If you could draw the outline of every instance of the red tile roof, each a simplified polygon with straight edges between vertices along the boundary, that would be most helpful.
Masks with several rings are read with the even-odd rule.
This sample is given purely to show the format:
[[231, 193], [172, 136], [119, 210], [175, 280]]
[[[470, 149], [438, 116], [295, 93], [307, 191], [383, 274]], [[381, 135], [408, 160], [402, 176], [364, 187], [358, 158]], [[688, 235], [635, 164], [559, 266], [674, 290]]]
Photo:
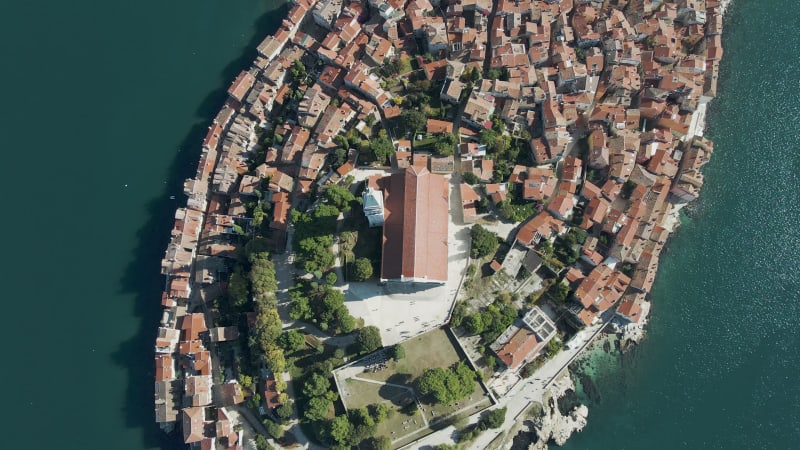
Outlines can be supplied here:
[[184, 316], [181, 328], [185, 333], [183, 340], [188, 341], [198, 340], [201, 333], [208, 331], [205, 322], [204, 315], [201, 313], [193, 313]]
[[533, 331], [526, 328], [520, 328], [509, 340], [507, 343], [497, 350], [497, 355], [510, 370], [515, 370], [524, 362], [533, 355], [534, 351], [541, 349], [540, 342]]
[[448, 184], [443, 176], [431, 173], [425, 168], [412, 166], [406, 169], [404, 173], [394, 174], [384, 179], [384, 188], [385, 221], [383, 229], [383, 251], [381, 277], [388, 280], [412, 279], [420, 281], [443, 282], [447, 280], [448, 232]]

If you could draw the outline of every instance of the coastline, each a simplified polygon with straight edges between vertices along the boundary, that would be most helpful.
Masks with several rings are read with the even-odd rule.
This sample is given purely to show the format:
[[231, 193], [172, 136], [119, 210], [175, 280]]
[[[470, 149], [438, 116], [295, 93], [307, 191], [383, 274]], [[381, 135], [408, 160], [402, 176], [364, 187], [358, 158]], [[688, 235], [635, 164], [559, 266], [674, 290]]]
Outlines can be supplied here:
[[[245, 168], [260, 151], [261, 132], [281, 132], [280, 141], [288, 141], [280, 148], [282, 159], [288, 151], [302, 152], [302, 162], [292, 174], [306, 181], [301, 190], [276, 185], [270, 201], [276, 227], [281, 233], [277, 233], [283, 241], [277, 245], [276, 249], [291, 249], [291, 230], [288, 211], [296, 207], [298, 198], [305, 200], [312, 199], [308, 194], [318, 181], [320, 185], [333, 179], [332, 185], [338, 183], [346, 173], [353, 170], [356, 160], [348, 150], [348, 161], [335, 171], [340, 176], [335, 178], [334, 170], [325, 171], [324, 160], [333, 152], [332, 137], [338, 133], [343, 133], [347, 122], [353, 123], [354, 114], [347, 120], [339, 119], [339, 128], [334, 132], [325, 130], [328, 148], [321, 152], [322, 145], [317, 142], [311, 151], [304, 144], [309, 138], [309, 131], [296, 125], [292, 128], [287, 125], [269, 122], [273, 105], [280, 99], [281, 105], [286, 98], [289, 88], [283, 84], [285, 73], [271, 83], [272, 87], [261, 86], [261, 92], [252, 101], [250, 93], [262, 82], [255, 75], [263, 77], [280, 55], [287, 51], [287, 42], [300, 46], [295, 40], [302, 42], [303, 37], [296, 38], [312, 4], [297, 3], [290, 14], [291, 20], [284, 23], [284, 27], [274, 36], [267, 37], [259, 47], [259, 55], [250, 71], [242, 71], [229, 90], [229, 98], [215, 119], [206, 138], [196, 177], [187, 181], [185, 188], [189, 200], [186, 208], [180, 208], [176, 214], [176, 229], [173, 233], [173, 239], [162, 263], [162, 273], [167, 276], [167, 284], [162, 301], [165, 310], [156, 344], [156, 363], [161, 372], [156, 376], [157, 386], [157, 395], [162, 394], [156, 401], [157, 408], [165, 409], [164, 415], [159, 421], [168, 427], [177, 422], [176, 402], [174, 396], [175, 385], [180, 379], [175, 376], [175, 362], [189, 354], [192, 363], [185, 367], [187, 378], [195, 384], [204, 384], [205, 388], [187, 385], [186, 392], [204, 389], [203, 393], [191, 395], [191, 406], [182, 409], [182, 425], [186, 442], [190, 444], [196, 441], [201, 416], [205, 411], [205, 407], [211, 404], [210, 393], [212, 376], [222, 377], [213, 370], [220, 370], [215, 351], [216, 346], [210, 345], [204, 335], [225, 332], [224, 327], [206, 327], [209, 320], [207, 305], [208, 293], [209, 285], [215, 286], [220, 283], [212, 269], [200, 266], [200, 262], [215, 258], [231, 258], [238, 248], [228, 237], [220, 238], [220, 246], [201, 249], [199, 236], [211, 228], [214, 237], [233, 234], [230, 230], [248, 223], [246, 219], [236, 222], [236, 217], [243, 217], [250, 213], [249, 208], [240, 204], [235, 213], [228, 209], [222, 214], [217, 213], [221, 204], [234, 209], [232, 198], [236, 195], [262, 197], [251, 192], [245, 192], [242, 187], [245, 177], [258, 178], [253, 173], [264, 174], [257, 180], [247, 179], [254, 184], [268, 182], [283, 174], [279, 165], [271, 166], [265, 162], [257, 168]], [[640, 194], [641, 206], [645, 208], [644, 196], [651, 194], [648, 190], [655, 184], [661, 190], [656, 193], [662, 197], [657, 201], [658, 207], [649, 204], [647, 213], [640, 211], [641, 217], [634, 217], [635, 223], [649, 214], [660, 228], [657, 238], [643, 239], [641, 246], [647, 248], [651, 259], [650, 265], [644, 268], [646, 273], [641, 276], [636, 288], [638, 292], [628, 302], [637, 306], [636, 320], [624, 327], [627, 338], [637, 342], [643, 338], [651, 307], [650, 301], [646, 299], [657, 269], [659, 255], [669, 237], [680, 225], [679, 211], [691, 200], [676, 204], [666, 199], [670, 185], [661, 172], [662, 178], [650, 185]], [[368, 69], [363, 69], [362, 76], [357, 83], [350, 81], [355, 87], [348, 85], [355, 93], [368, 96], [367, 107], [362, 99], [354, 98], [347, 108], [363, 108], [368, 111], [359, 111], [357, 126], [363, 127], [369, 117], [382, 121], [400, 114], [398, 105], [380, 100], [386, 97], [376, 94], [378, 87], [363, 88], [359, 86], [369, 82]], [[585, 309], [577, 316], [592, 332], [581, 335], [577, 342], [572, 342], [580, 348], [569, 353], [570, 358], [587, 354], [585, 348], [604, 326], [611, 322], [608, 313], [613, 316], [620, 304], [621, 296], [632, 279], [628, 278], [628, 282], [610, 306], [600, 311], [593, 310], [585, 303]], [[685, 133], [682, 141], [689, 152], [695, 147], [706, 149], [714, 146], [702, 138], [705, 125], [706, 102], [701, 102], [693, 112], [690, 125], [682, 124], [671, 118], [665, 128], [675, 132]], [[558, 384], [559, 376], [564, 372], [561, 368], [533, 391], [537, 394], [542, 394], [553, 385], [562, 391], [572, 389], [566, 384]], [[594, 261], [594, 266], [600, 267], [599, 263], [614, 273], [618, 280], [622, 280], [621, 271], [614, 266], [626, 258], [613, 259]], [[315, 110], [314, 102], [323, 102], [325, 93], [315, 91], [308, 100], [310, 88], [304, 95], [309, 111], [303, 113], [309, 116]], [[565, 441], [571, 432], [582, 429], [581, 421], [573, 417], [573, 421], [563, 426], [573, 428], [568, 432], [562, 430], [557, 433], [559, 441]], [[700, 176], [698, 166], [691, 175], [693, 181], [688, 188], [691, 192], [683, 194], [697, 196], [700, 189], [693, 180]], [[283, 62], [285, 69], [299, 62], [298, 55], [290, 51]], [[282, 370], [276, 370], [268, 364], [265, 368], [274, 381], [281, 381]], [[229, 380], [234, 397], [245, 396], [234, 380]], [[558, 108], [555, 104], [556, 91], [554, 84], [546, 108]], [[504, 392], [511, 397], [529, 384], [523, 383]], [[231, 424], [231, 419], [221, 407], [222, 415], [215, 423]], [[302, 432], [294, 421], [295, 437], [306, 439]], [[523, 228], [536, 221], [537, 217], [552, 216], [548, 213], [526, 220]], [[258, 421], [249, 420], [253, 429], [262, 434]], [[531, 237], [525, 245], [532, 249], [539, 242]], [[235, 438], [232, 433], [225, 438], [240, 441], [244, 438], [240, 431]], [[268, 148], [265, 157], [275, 161], [278, 157], [269, 153], [274, 148]], [[297, 148], [293, 148], [299, 137], [304, 136], [305, 141]], [[719, 9], [723, 14], [730, 2], [723, 2]], [[631, 237], [638, 231], [629, 225], [628, 232]], [[215, 198], [215, 194], [225, 197], [230, 204]], [[204, 286], [191, 289], [196, 280], [201, 280], [198, 284]], [[317, 122], [322, 114], [319, 110], [313, 124]], [[487, 97], [494, 100], [491, 94], [479, 101], [488, 102]], [[519, 242], [521, 231], [514, 239], [515, 244]], [[560, 179], [559, 183], [569, 184], [570, 180]], [[598, 191], [592, 201], [602, 198]], [[332, 105], [329, 97], [325, 102], [325, 106]], [[337, 114], [341, 111], [337, 105], [333, 114]], [[289, 100], [288, 104], [295, 108], [299, 107]], [[602, 225], [602, 220], [588, 226]], [[574, 416], [575, 408], [566, 414]], [[204, 396], [199, 401], [193, 397], [200, 395]], [[230, 143], [229, 136], [238, 142]], [[289, 153], [293, 161], [296, 153]], [[501, 401], [508, 403], [514, 401], [506, 399]], [[555, 179], [555, 173], [551, 172], [550, 177]], [[207, 362], [198, 366], [197, 361]], [[677, 162], [673, 162], [677, 174]], [[346, 96], [338, 90], [337, 95]], [[528, 407], [524, 404], [520, 403], [519, 407]], [[586, 416], [582, 410], [579, 416]], [[579, 175], [570, 183], [575, 183]], [[275, 309], [277, 315], [277, 306], [269, 307]], [[549, 391], [554, 397], [559, 395]], [[688, 132], [682, 131], [685, 125]], [[345, 166], [348, 172], [341, 171]], [[360, 69], [349, 72], [358, 73]], [[237, 231], [239, 235], [248, 234]], [[290, 262], [283, 268], [288, 269]], [[569, 359], [564, 367], [573, 360]], [[210, 439], [204, 436], [201, 440]], [[626, 253], [631, 249], [623, 249]], [[283, 212], [278, 216], [278, 210]], [[490, 89], [498, 90], [495, 86]]]
[[[642, 308], [642, 323], [637, 325], [632, 326], [630, 330], [626, 328], [623, 332], [623, 336], [637, 344], [646, 336], [646, 327], [652, 307], [652, 303], [647, 301], [647, 306]], [[681, 224], [680, 213], [685, 207], [689, 206], [690, 202], [684, 203], [672, 204], [668, 213], [668, 217], [664, 224], [665, 228], [669, 229], [670, 237], [677, 231]], [[694, 130], [693, 135], [703, 137], [707, 122], [707, 106], [713, 99], [706, 103], [702, 103], [698, 108], [697, 113], [700, 117], [693, 128]], [[720, 14], [724, 17], [733, 0], [720, 0]]]
[[[640, 345], [646, 339], [648, 326], [653, 306], [652, 298], [647, 301], [642, 303], [641, 320], [637, 323], [630, 323], [620, 327], [612, 323], [609, 331], [604, 331], [602, 335], [591, 343], [569, 366], [569, 373], [574, 383], [572, 389], [565, 389], [561, 391], [561, 396], [576, 398], [575, 384], [581, 393], [577, 395], [577, 404], [586, 407], [579, 400], [595, 402], [600, 398], [593, 381], [598, 375], [598, 370], [603, 371], [606, 376], [618, 369], [617, 365], [627, 352]], [[663, 226], [670, 231], [670, 240], [681, 225], [681, 212], [685, 207], [689, 206], [691, 202], [672, 204]], [[696, 112], [698, 119], [690, 125], [691, 136], [703, 137], [707, 123], [707, 106], [713, 99], [708, 102], [701, 104]], [[720, 0], [720, 14], [724, 17], [733, 0]], [[665, 247], [670, 243], [666, 241]]]

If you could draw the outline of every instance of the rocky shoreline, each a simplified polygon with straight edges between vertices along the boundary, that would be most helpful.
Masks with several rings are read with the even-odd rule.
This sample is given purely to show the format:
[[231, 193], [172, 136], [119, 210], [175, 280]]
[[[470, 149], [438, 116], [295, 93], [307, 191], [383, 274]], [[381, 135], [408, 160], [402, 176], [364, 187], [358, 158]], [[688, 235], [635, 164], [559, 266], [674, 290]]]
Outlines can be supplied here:
[[528, 419], [518, 425], [517, 433], [510, 448], [517, 450], [521, 450], [526, 448], [532, 450], [547, 450], [551, 441], [560, 446], [565, 444], [572, 434], [583, 430], [587, 423], [588, 413], [588, 407], [575, 401], [575, 386], [570, 376], [566, 373], [560, 377], [545, 391], [541, 402], [533, 402], [528, 412]]

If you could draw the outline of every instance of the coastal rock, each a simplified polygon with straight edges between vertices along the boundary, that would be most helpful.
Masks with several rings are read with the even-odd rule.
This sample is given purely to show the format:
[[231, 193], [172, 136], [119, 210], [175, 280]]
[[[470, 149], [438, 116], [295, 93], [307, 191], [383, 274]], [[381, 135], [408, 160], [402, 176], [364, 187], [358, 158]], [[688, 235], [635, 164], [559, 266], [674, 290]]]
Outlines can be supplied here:
[[588, 409], [585, 405], [578, 405], [565, 414], [560, 411], [557, 400], [569, 392], [573, 392], [575, 387], [570, 377], [566, 375], [558, 379], [545, 393], [541, 416], [533, 420], [534, 430], [537, 440], [529, 446], [530, 450], [546, 450], [551, 440], [561, 447], [573, 433], [581, 431], [587, 425]]
[[564, 416], [553, 410], [553, 420], [554, 424], [552, 432], [552, 438], [555, 443], [560, 446], [564, 445], [570, 436], [575, 432], [581, 432], [587, 423], [588, 409], [585, 405], [580, 405], [572, 410], [568, 415]]

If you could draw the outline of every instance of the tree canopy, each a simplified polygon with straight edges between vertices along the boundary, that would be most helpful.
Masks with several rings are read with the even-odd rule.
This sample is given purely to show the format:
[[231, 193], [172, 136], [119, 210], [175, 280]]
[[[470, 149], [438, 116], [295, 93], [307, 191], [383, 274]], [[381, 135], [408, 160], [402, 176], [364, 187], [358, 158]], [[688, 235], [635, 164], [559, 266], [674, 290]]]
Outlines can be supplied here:
[[372, 262], [367, 258], [364, 257], [356, 259], [353, 265], [353, 272], [352, 274], [354, 281], [364, 281], [370, 278], [373, 274], [373, 269]]
[[379, 329], [374, 326], [367, 326], [360, 329], [357, 336], [356, 342], [359, 353], [370, 353], [382, 347], [382, 341]]
[[494, 253], [497, 249], [499, 245], [498, 238], [496, 234], [488, 230], [479, 224], [474, 224], [470, 231], [471, 239], [471, 254], [472, 258], [480, 258]]
[[426, 395], [432, 395], [436, 402], [445, 404], [449, 404], [467, 397], [474, 391], [476, 375], [462, 360], [452, 368], [447, 369], [441, 368], [432, 368], [426, 369], [418, 380], [418, 387], [421, 394]]
[[228, 288], [228, 295], [232, 305], [237, 308], [244, 307], [248, 302], [250, 294], [247, 279], [239, 272], [234, 272], [229, 279]]
[[425, 114], [417, 110], [411, 109], [407, 109], [400, 115], [400, 122], [406, 132], [414, 132], [426, 129], [427, 119]]
[[284, 349], [288, 352], [295, 352], [305, 347], [305, 338], [303, 334], [299, 330], [293, 329], [283, 333], [280, 338], [279, 342]]
[[463, 175], [463, 181], [469, 185], [473, 185], [477, 184], [480, 180], [479, 180], [478, 176], [471, 172], [465, 172]]
[[481, 425], [487, 428], [492, 429], [500, 428], [504, 424], [507, 408], [503, 406], [503, 408], [494, 409], [487, 412], [484, 416], [481, 421]]
[[299, 320], [305, 320], [316, 324], [322, 329], [338, 328], [341, 333], [348, 333], [354, 330], [355, 320], [350, 314], [344, 303], [344, 294], [330, 285], [314, 286], [314, 283], [303, 282], [290, 288], [290, 295], [291, 301], [289, 313], [292, 318]]
[[394, 152], [394, 147], [392, 143], [388, 138], [385, 131], [382, 129], [378, 136], [370, 141], [369, 147], [372, 152], [375, 159], [381, 164], [385, 164], [387, 160]]
[[331, 439], [336, 443], [340, 445], [347, 445], [350, 441], [350, 437], [352, 430], [352, 426], [347, 415], [338, 415], [330, 423], [328, 433]]
[[308, 420], [319, 420], [326, 417], [332, 404], [332, 401], [326, 397], [311, 397], [309, 400], [303, 416]]
[[406, 355], [404, 347], [400, 343], [396, 344], [392, 347], [392, 356], [395, 361], [401, 360], [401, 359], [405, 358]]
[[351, 191], [345, 187], [337, 185], [330, 185], [326, 190], [324, 196], [327, 202], [333, 205], [340, 211], [349, 211], [351, 207], [351, 203], [355, 200], [355, 198]]

